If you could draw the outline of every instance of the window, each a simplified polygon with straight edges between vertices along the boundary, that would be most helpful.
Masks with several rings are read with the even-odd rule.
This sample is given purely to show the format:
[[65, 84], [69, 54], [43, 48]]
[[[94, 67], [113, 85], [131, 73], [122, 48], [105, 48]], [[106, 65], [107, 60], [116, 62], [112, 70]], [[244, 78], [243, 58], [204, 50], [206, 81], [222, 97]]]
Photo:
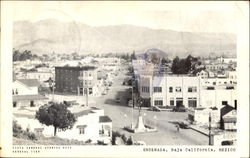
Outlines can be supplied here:
[[212, 87], [207, 87], [207, 90], [214, 90], [216, 88]]
[[188, 92], [197, 92], [197, 87], [188, 87]]
[[163, 104], [163, 100], [154, 100], [154, 105], [157, 106], [162, 106]]
[[170, 106], [174, 106], [174, 98], [170, 98]]
[[18, 95], [18, 90], [17, 88], [15, 94]]
[[197, 98], [188, 98], [188, 107], [197, 107]]
[[14, 96], [15, 93], [13, 89], [12, 88], [12, 93]]
[[89, 94], [92, 94], [93, 93], [92, 88], [89, 88]]
[[234, 87], [232, 86], [227, 86], [226, 89], [229, 90], [234, 89]]
[[84, 134], [85, 132], [85, 128], [81, 127], [80, 129], [79, 127], [79, 134]]
[[142, 86], [142, 92], [150, 93], [149, 92], [149, 87]]
[[227, 82], [224, 82], [224, 84], [227, 84]]
[[173, 87], [169, 87], [169, 92], [172, 93], [173, 91]]
[[162, 92], [162, 87], [154, 87], [154, 92]]
[[175, 90], [177, 92], [181, 92], [181, 87], [176, 87]]
[[213, 85], [216, 85], [216, 82], [213, 82]]
[[91, 76], [91, 73], [89, 73], [89, 76]]

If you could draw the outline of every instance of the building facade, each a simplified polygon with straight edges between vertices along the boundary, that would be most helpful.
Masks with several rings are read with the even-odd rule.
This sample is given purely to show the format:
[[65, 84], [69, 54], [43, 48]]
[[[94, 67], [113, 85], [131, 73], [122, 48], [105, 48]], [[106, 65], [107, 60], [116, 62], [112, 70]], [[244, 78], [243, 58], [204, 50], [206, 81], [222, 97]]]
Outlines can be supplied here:
[[53, 73], [51, 72], [27, 72], [26, 74], [26, 78], [29, 79], [36, 79], [40, 82], [43, 82], [49, 80], [50, 78], [53, 79], [54, 77]]
[[85, 66], [83, 67], [55, 67], [55, 91], [62, 93], [72, 93], [80, 95], [84, 95], [88, 93], [90, 95], [94, 95], [96, 90], [97, 78], [97, 71], [96, 67], [90, 66]]
[[201, 77], [193, 76], [187, 76], [165, 75], [140, 75], [138, 79], [138, 88], [140, 96], [144, 101], [144, 106], [181, 106], [183, 105], [188, 108], [205, 107], [218, 107], [224, 104], [234, 105], [237, 104], [236, 91], [237, 91], [235, 83], [230, 84], [229, 79], [211, 79], [211, 81], [207, 79], [202, 79]]
[[39, 82], [35, 79], [18, 79], [20, 80], [15, 80], [12, 85], [13, 104], [14, 109], [15, 108], [20, 107], [33, 107], [42, 105], [48, 101], [48, 98], [38, 94], [38, 90]]
[[[98, 141], [102, 142], [106, 144], [110, 144], [112, 136], [112, 121], [109, 117], [104, 115], [104, 110], [93, 107], [91, 109], [87, 109], [73, 114], [77, 117], [77, 121], [74, 125], [72, 129], [68, 129], [64, 131], [60, 129], [57, 129], [57, 136], [61, 138], [71, 139], [75, 139], [77, 140], [87, 142], [85, 141], [90, 141], [90, 143], [97, 143]], [[34, 132], [38, 134], [42, 134], [47, 137], [49, 137], [53, 136], [54, 132], [54, 127], [52, 126], [47, 126], [43, 124], [40, 123], [37, 119], [25, 117], [26, 116], [19, 116], [15, 117], [14, 115], [14, 120], [16, 120], [18, 124], [20, 124], [23, 129], [29, 128], [32, 132]]]

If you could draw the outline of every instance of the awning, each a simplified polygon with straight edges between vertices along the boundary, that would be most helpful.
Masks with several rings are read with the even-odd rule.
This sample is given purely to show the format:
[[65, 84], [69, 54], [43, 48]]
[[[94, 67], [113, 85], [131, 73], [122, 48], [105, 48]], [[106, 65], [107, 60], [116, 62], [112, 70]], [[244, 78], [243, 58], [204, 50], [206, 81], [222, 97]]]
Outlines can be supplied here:
[[88, 126], [86, 125], [78, 125], [75, 127], [80, 128], [86, 128]]

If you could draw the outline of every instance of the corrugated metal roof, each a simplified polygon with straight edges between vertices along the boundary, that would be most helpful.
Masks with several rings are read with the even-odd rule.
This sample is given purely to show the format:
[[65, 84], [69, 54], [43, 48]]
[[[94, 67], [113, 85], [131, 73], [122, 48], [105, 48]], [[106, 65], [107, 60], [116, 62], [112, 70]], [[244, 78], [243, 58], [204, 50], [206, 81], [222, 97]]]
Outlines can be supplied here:
[[220, 113], [221, 113], [221, 117], [222, 117], [228, 113], [233, 110], [235, 110], [235, 108], [229, 105], [225, 105], [225, 106], [221, 108]]
[[75, 127], [80, 128], [86, 128], [88, 126], [86, 125], [78, 125]]

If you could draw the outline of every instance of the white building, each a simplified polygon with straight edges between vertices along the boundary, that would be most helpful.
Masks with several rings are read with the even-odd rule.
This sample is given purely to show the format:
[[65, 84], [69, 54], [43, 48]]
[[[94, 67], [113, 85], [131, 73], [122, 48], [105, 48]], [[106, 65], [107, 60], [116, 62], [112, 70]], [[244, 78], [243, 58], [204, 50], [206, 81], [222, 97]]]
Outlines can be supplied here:
[[[75, 139], [81, 141], [86, 141], [91, 140], [91, 143], [96, 143], [99, 141], [109, 144], [111, 142], [112, 132], [112, 121], [109, 117], [104, 115], [104, 110], [93, 107], [92, 108], [83, 110], [79, 112], [73, 112], [76, 117], [77, 117], [77, 121], [74, 125], [72, 129], [65, 130], [65, 131], [58, 129], [57, 130], [57, 136], [61, 138], [71, 139]], [[15, 117], [14, 115], [14, 120], [17, 120], [17, 123], [20, 124], [23, 129], [29, 128], [32, 132], [36, 132], [38, 134], [42, 134], [45, 136], [49, 137], [53, 136], [54, 132], [54, 127], [52, 126], [47, 126], [42, 124], [37, 120], [32, 118], [22, 117]]]
[[38, 94], [38, 89], [39, 83], [37, 80], [33, 79], [18, 79], [20, 80], [15, 80], [12, 85], [13, 103], [13, 107], [17, 107], [28, 106], [32, 107], [37, 106], [39, 106], [46, 102], [47, 98], [43, 96]]
[[217, 108], [197, 108], [189, 111], [188, 117], [192, 124], [199, 125], [204, 125], [208, 127], [209, 125], [209, 116], [211, 116], [211, 127], [219, 128], [220, 126], [220, 110]]
[[41, 83], [50, 79], [50, 78], [52, 79], [54, 78], [54, 74], [51, 72], [27, 72], [26, 74], [26, 78], [29, 79], [37, 79], [40, 83], [41, 81]]
[[[231, 84], [227, 84], [228, 82], [220, 80], [202, 79], [196, 76], [193, 77], [189, 76], [162, 75], [161, 75], [139, 75], [138, 82], [138, 87], [140, 95], [144, 101], [144, 106], [179, 106], [183, 105], [186, 107], [217, 107], [223, 104], [227, 103], [233, 106], [237, 102], [236, 95], [236, 86]], [[219, 85], [215, 82], [224, 82]]]

